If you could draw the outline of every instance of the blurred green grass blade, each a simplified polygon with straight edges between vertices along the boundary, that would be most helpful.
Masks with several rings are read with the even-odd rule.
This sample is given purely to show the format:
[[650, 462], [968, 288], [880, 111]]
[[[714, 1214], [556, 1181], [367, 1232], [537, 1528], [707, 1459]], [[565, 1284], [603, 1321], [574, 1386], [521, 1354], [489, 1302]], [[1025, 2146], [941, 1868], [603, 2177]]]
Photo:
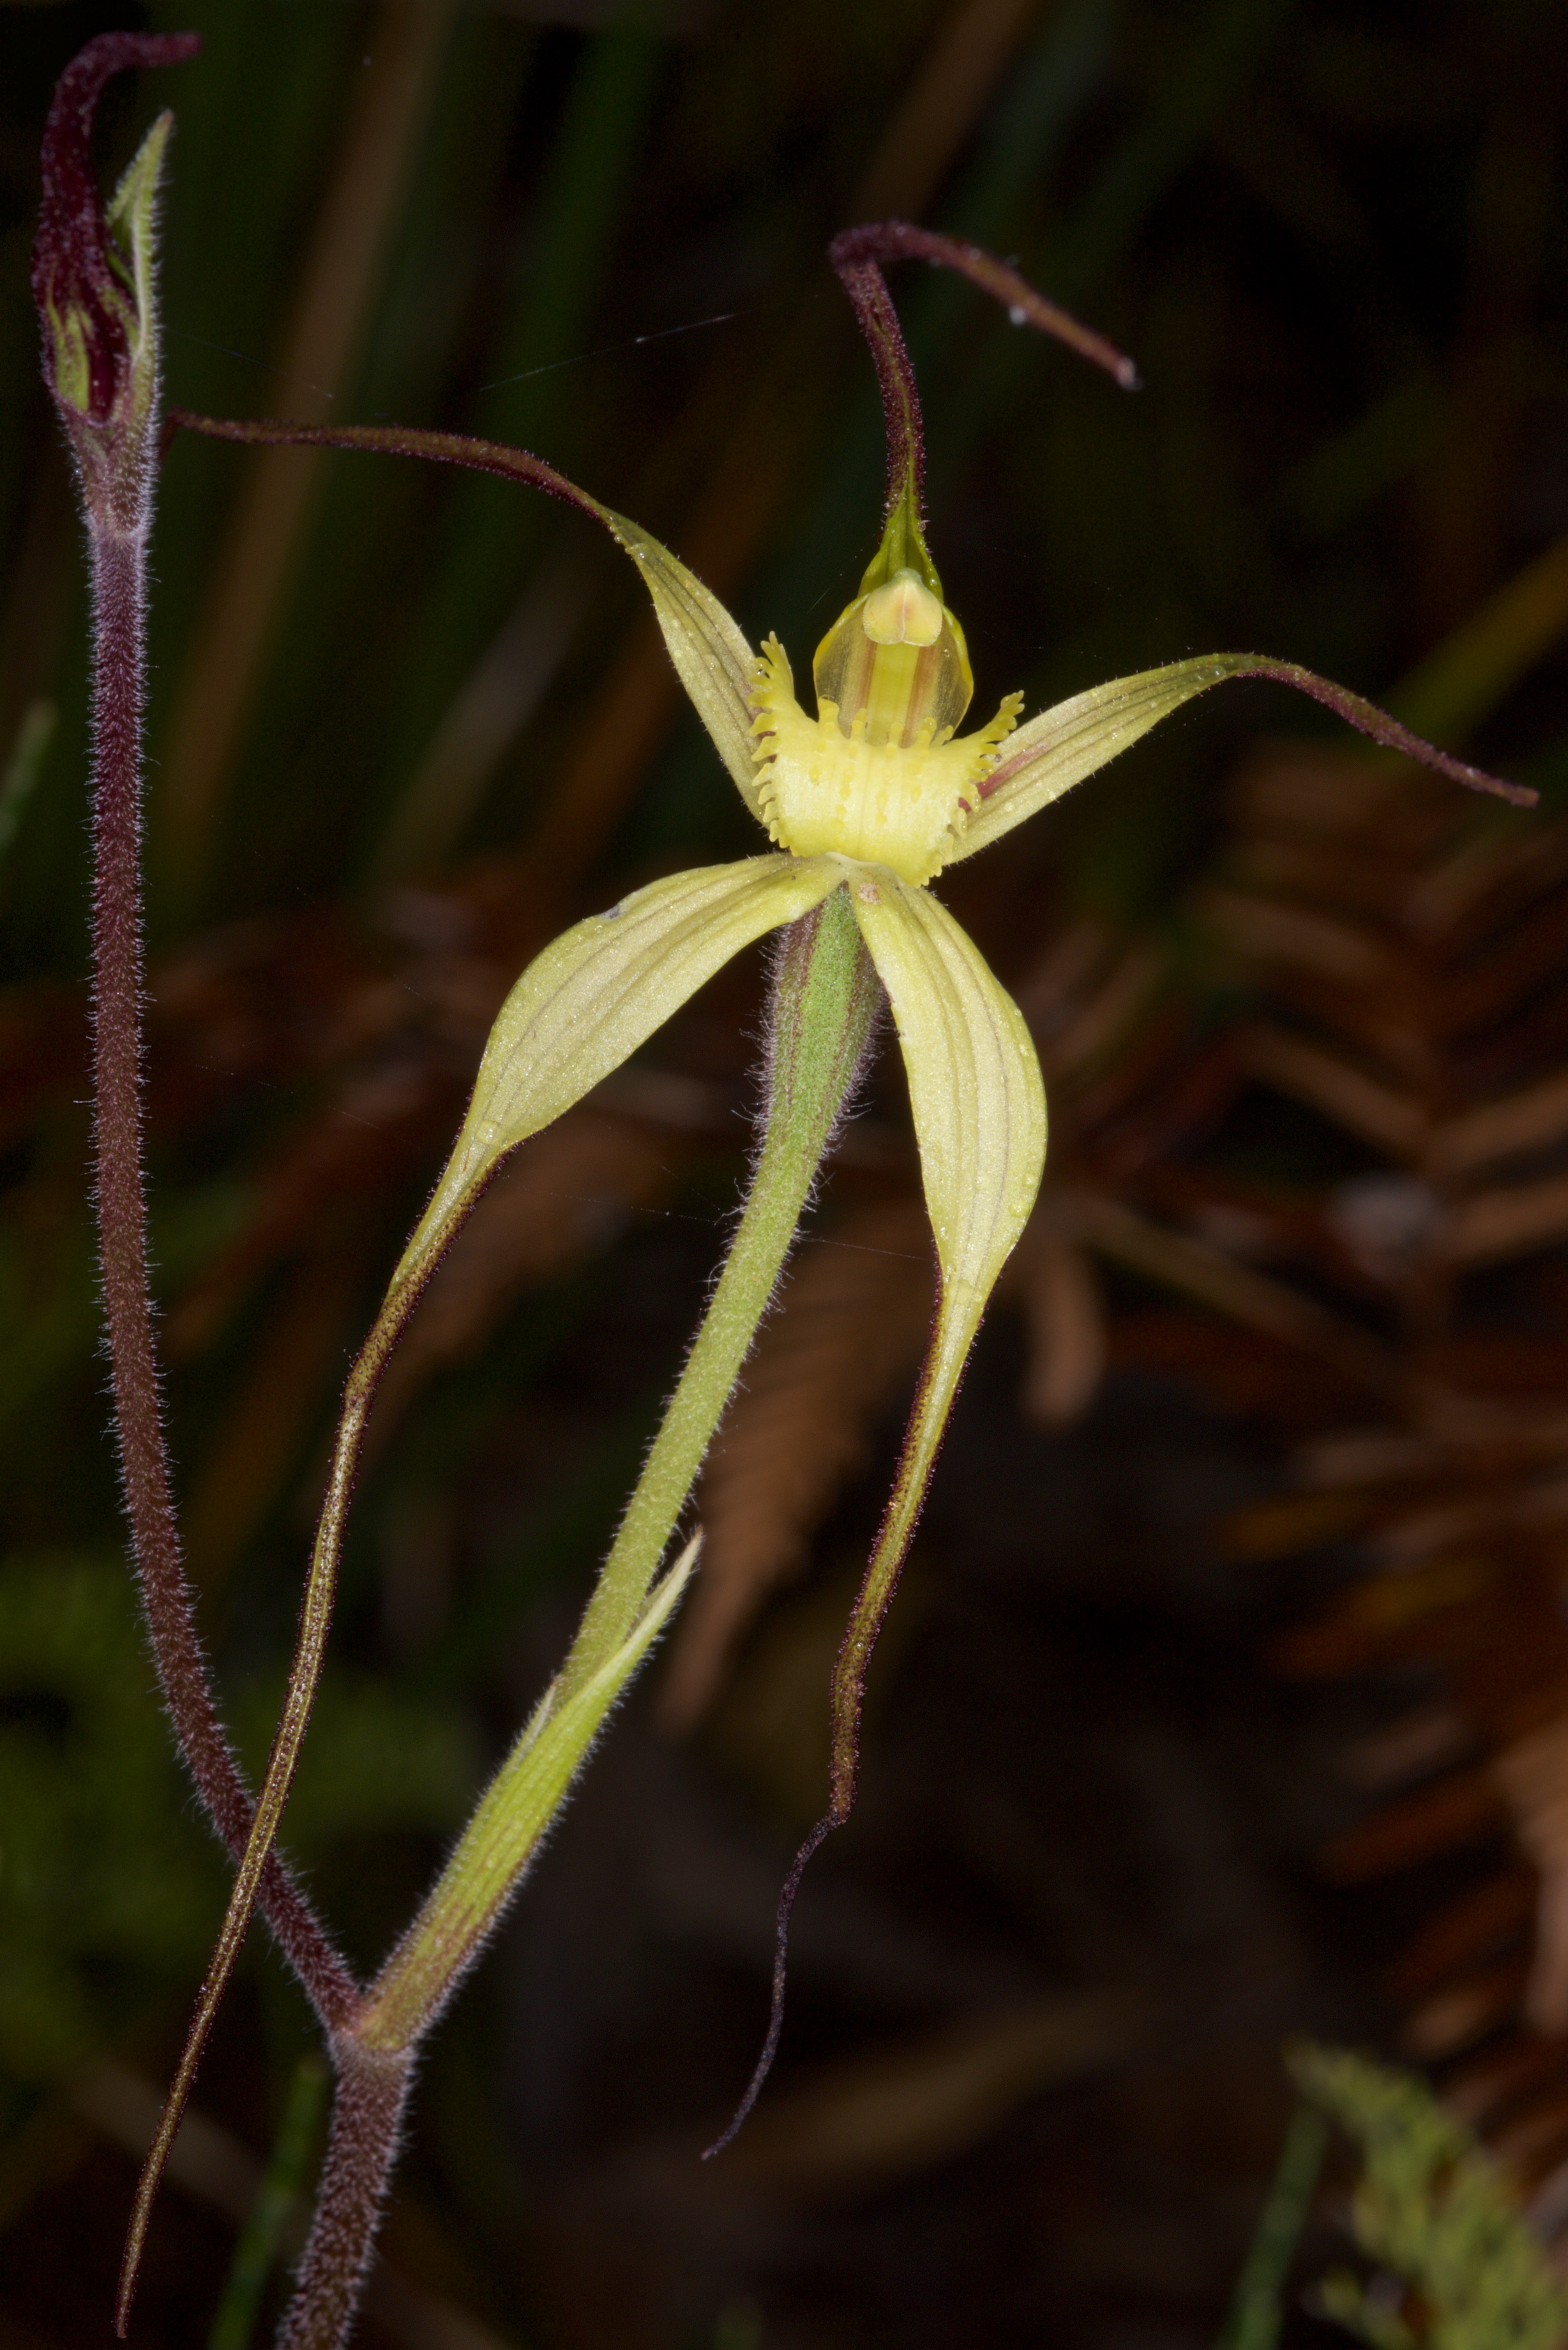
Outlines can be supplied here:
[[[350, 387], [383, 278], [389, 244], [415, 178], [453, 0], [383, 0], [334, 162], [315, 214], [267, 399], [270, 410], [320, 422]], [[260, 690], [269, 673], [324, 468], [320, 454], [256, 450], [244, 460], [234, 510], [190, 646], [171, 716], [160, 785], [161, 861], [170, 889], [195, 903], [206, 888], [223, 806]]]
[[[297, 584], [275, 691], [247, 762], [250, 775], [267, 777], [267, 798], [252, 794], [234, 845], [257, 877], [309, 874], [323, 887], [382, 865], [389, 828], [421, 863], [460, 830], [465, 809], [431, 826], [429, 803], [450, 764], [442, 738], [454, 733], [516, 617], [504, 605], [525, 575], [537, 579], [539, 551], [562, 543], [560, 517], [498, 485], [431, 481], [394, 469], [337, 467], [332, 470], [308, 560]], [[369, 414], [427, 414], [450, 405], [450, 393], [418, 329], [433, 306], [446, 318], [441, 369], [468, 360], [494, 390], [466, 406], [462, 420], [559, 453], [581, 386], [554, 361], [574, 356], [590, 326], [624, 213], [625, 190], [640, 160], [663, 48], [639, 27], [611, 30], [583, 45], [542, 180], [525, 215], [538, 234], [518, 302], [476, 364], [465, 348], [494, 265], [495, 218], [505, 214], [517, 123], [544, 67], [536, 36], [470, 20], [460, 26], [453, 68], [434, 115], [429, 163], [409, 203], [407, 247], [392, 272], [358, 405]], [[486, 749], [478, 773], [461, 777], [469, 808], [478, 806], [495, 754]], [[293, 778], [284, 810], [272, 802], [272, 777]], [[423, 540], [430, 552], [409, 582], [409, 548]], [[388, 578], [408, 581], [411, 590], [388, 599]], [[452, 223], [472, 226], [453, 243]]]
[[[1025, 260], [1026, 272], [1054, 297], [1075, 307], [1094, 296], [1133, 242], [1152, 211], [1202, 147], [1213, 126], [1293, 12], [1298, 0], [1216, 0], [1192, 26], [1171, 70], [1160, 78], [1142, 113], [1122, 135], [1066, 219]], [[953, 463], [980, 436], [1003, 405], [1019, 397], [1023, 369], [1039, 369], [1043, 359], [1031, 337], [993, 335], [978, 357], [965, 365], [936, 405], [933, 446], [939, 462]], [[1000, 201], [987, 234], [1005, 239], [1010, 233]]]
[[[1023, 192], [1039, 189], [1046, 172], [1106, 76], [1118, 24], [1127, 12], [1127, 0], [1074, 0], [1054, 14], [1002, 98], [988, 130], [940, 211], [945, 232], [993, 246], [1003, 239]], [[933, 276], [908, 304], [909, 329], [918, 370], [945, 353], [969, 289], [950, 276]]]
[[[419, 660], [426, 547], [444, 512], [445, 487], [416, 469], [333, 464], [324, 466], [314, 525], [295, 576], [271, 670], [230, 795], [223, 858], [228, 897], [265, 898], [280, 887], [341, 888], [358, 844], [378, 832], [388, 796], [386, 775], [406, 758], [401, 685]], [[422, 146], [393, 235], [354, 386], [337, 403], [343, 414], [409, 418], [440, 416], [452, 405], [453, 375], [468, 362], [472, 314], [483, 299], [516, 128], [539, 50], [534, 29], [463, 12], [453, 22]]]
[[8, 759], [0, 778], [0, 859], [4, 858], [16, 835], [29, 802], [36, 787], [57, 726], [59, 713], [55, 702], [41, 697], [32, 702], [25, 712]]
[[1331, 538], [1371, 501], [1403, 481], [1432, 454], [1444, 423], [1446, 405], [1441, 388], [1424, 367], [1405, 375], [1351, 423], [1320, 442], [1280, 482], [1276, 494], [1282, 510], [1298, 528], [1314, 537]]
[[1322, 2115], [1303, 2102], [1292, 2118], [1273, 2180], [1238, 2283], [1217, 2350], [1275, 2350], [1282, 2323], [1285, 2283], [1319, 2177], [1327, 2143], [1328, 2125]]
[[1216, 0], [1194, 24], [1171, 70], [1163, 75], [1142, 120], [1128, 131], [1108, 157], [1060, 237], [1050, 242], [1043, 266], [1054, 297], [1072, 303], [1082, 290], [1097, 286], [1114, 260], [1125, 251], [1151, 210], [1201, 146], [1244, 79], [1294, 12], [1298, 0]]
[[533, 571], [524, 592], [454, 695], [387, 817], [374, 859], [373, 879], [383, 881], [438, 871], [470, 827], [504, 756], [546, 698], [572, 649], [605, 567], [595, 560], [599, 551], [576, 534], [564, 534]]
[[1552, 813], [1559, 813], [1568, 796], [1568, 733], [1562, 733], [1524, 763], [1521, 770], [1521, 779], [1540, 793], [1543, 806]]
[[[199, 63], [185, 69], [168, 100], [177, 109], [169, 191], [160, 226], [168, 390], [172, 399], [231, 410], [261, 398], [297, 272], [299, 222], [309, 218], [328, 172], [347, 94], [364, 47], [364, 24], [331, 9], [290, 12], [285, 50], [279, 19], [269, 10], [234, 9], [207, 23]], [[223, 522], [223, 499], [209, 512], [175, 480], [164, 491], [165, 518], [186, 506], [161, 567], [185, 567], [210, 552]], [[158, 30], [177, 30], [190, 20], [177, 0], [159, 0], [151, 17]]]
[[555, 149], [536, 202], [537, 234], [528, 268], [527, 293], [493, 355], [494, 374], [483, 390], [472, 430], [490, 438], [523, 439], [541, 414], [557, 411], [567, 393], [551, 380], [573, 359], [588, 323], [641, 151], [659, 79], [663, 45], [639, 23], [631, 20], [597, 36], [587, 46], [566, 104]]
[[[166, 397], [220, 413], [252, 413], [265, 407], [271, 363], [296, 271], [298, 224], [317, 203], [362, 28], [347, 12], [309, 9], [290, 13], [286, 64], [279, 54], [279, 21], [270, 11], [240, 9], [207, 30], [200, 62], [182, 78], [161, 244]], [[207, 591], [213, 561], [230, 520], [240, 474], [229, 452], [192, 442], [161, 474], [157, 543], [158, 585], [152, 608], [150, 739], [157, 752], [167, 731], [169, 704]], [[177, 29], [186, 22], [174, 0], [159, 0], [157, 29]]]
[[1387, 707], [1406, 723], [1442, 744], [1459, 743], [1501, 702], [1532, 667], [1568, 632], [1568, 536], [1556, 541], [1511, 579], [1438, 645], [1387, 696]]
[[[15, 327], [0, 341], [0, 411], [12, 421], [7, 437], [14, 444], [23, 438], [23, 422], [30, 404], [40, 405], [37, 346], [34, 337]], [[8, 318], [18, 321], [25, 317], [29, 304], [28, 274], [31, 237], [20, 220], [0, 234], [0, 301]], [[0, 465], [0, 549], [11, 553], [19, 536], [31, 482], [28, 467], [16, 463]]]
[[[533, 208], [535, 237], [520, 299], [485, 365], [486, 383], [475, 403], [470, 429], [571, 462], [569, 417], [576, 385], [570, 365], [589, 336], [632, 182], [641, 158], [659, 78], [663, 45], [635, 22], [604, 32], [587, 44], [567, 98], [552, 156]], [[535, 501], [509, 495], [494, 484], [464, 481], [451, 494], [404, 691], [399, 696], [391, 730], [394, 760], [416, 765], [451, 706], [504, 627], [503, 594], [512, 593], [543, 546], [560, 536], [558, 518]]]
[[229, 2276], [209, 2335], [209, 2350], [248, 2350], [267, 2278], [275, 2262], [290, 2210], [298, 2193], [324, 2107], [328, 2074], [324, 2059], [312, 2052], [300, 2059], [292, 2079], [274, 2149], [259, 2190], [241, 2230]]

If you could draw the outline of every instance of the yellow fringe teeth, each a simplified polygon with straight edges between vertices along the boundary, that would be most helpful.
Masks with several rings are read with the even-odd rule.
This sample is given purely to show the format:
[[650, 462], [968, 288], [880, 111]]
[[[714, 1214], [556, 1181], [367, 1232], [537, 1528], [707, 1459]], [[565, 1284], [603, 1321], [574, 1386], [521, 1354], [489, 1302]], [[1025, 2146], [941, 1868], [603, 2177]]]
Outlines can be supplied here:
[[1008, 695], [989, 725], [960, 739], [930, 715], [920, 720], [909, 741], [869, 742], [865, 708], [842, 725], [836, 702], [819, 695], [817, 718], [807, 718], [794, 697], [790, 662], [775, 637], [767, 639], [758, 667], [753, 697], [762, 812], [774, 841], [801, 858], [829, 852], [889, 868], [906, 881], [921, 885], [940, 872], [979, 800], [982, 779], [996, 764], [1001, 743], [1016, 725], [1023, 696]]

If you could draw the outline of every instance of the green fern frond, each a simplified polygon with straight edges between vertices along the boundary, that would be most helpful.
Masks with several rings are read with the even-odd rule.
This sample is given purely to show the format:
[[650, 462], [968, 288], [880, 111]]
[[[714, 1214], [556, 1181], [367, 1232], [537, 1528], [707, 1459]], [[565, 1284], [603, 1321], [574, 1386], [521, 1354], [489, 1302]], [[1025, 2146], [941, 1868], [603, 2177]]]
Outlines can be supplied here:
[[1303, 2095], [1340, 2126], [1360, 2147], [1365, 2163], [1352, 2202], [1352, 2222], [1357, 2244], [1378, 2272], [1368, 2284], [1341, 2271], [1324, 2282], [1320, 2306], [1376, 2350], [1559, 2350], [1568, 2336], [1568, 2293], [1521, 2213], [1501, 2172], [1463, 2124], [1415, 2076], [1344, 2051], [1303, 2043], [1291, 2052], [1290, 2067]]

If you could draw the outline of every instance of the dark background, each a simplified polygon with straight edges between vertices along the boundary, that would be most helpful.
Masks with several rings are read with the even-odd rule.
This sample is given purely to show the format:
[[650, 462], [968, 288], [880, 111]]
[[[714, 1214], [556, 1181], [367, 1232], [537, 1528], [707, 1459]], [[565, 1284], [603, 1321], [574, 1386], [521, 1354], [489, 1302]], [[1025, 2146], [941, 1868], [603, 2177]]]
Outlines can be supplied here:
[[[882, 488], [872, 371], [823, 255], [856, 220], [898, 213], [988, 244], [1137, 358], [1136, 399], [924, 270], [897, 273], [928, 411], [931, 546], [969, 636], [981, 719], [1014, 686], [1033, 707], [1121, 672], [1208, 649], [1262, 649], [1328, 672], [1550, 795], [1568, 760], [1567, 603], [1493, 627], [1490, 668], [1453, 633], [1568, 529], [1567, 18], [1544, 0], [300, 1], [0, 10], [0, 2344], [103, 2340], [145, 2103], [175, 2052], [221, 1904], [223, 1872], [169, 1756], [120, 1556], [84, 1179], [85, 660], [79, 532], [26, 290], [38, 136], [53, 78], [81, 42], [109, 26], [200, 28], [200, 59], [108, 94], [99, 128], [106, 183], [153, 112], [172, 106], [162, 245], [166, 394], [218, 413], [443, 424], [530, 446], [663, 537], [731, 603], [751, 636], [776, 628], [802, 672], [874, 548]], [[874, 1682], [862, 1807], [802, 1897], [785, 2050], [766, 2105], [724, 2165], [694, 2155], [733, 2102], [757, 2043], [774, 1891], [796, 1837], [822, 1806], [827, 1669], [884, 1488], [911, 1374], [924, 1273], [896, 1073], [880, 1073], [803, 1256], [817, 1320], [789, 1412], [763, 1424], [752, 1509], [783, 1543], [734, 1535], [742, 1628], [677, 1701], [678, 1640], [632, 1699], [481, 1973], [431, 2043], [371, 2323], [389, 2341], [956, 2350], [961, 2344], [1174, 2350], [1214, 2339], [1290, 2110], [1280, 2048], [1293, 2031], [1396, 2043], [1387, 1968], [1470, 1863], [1430, 1845], [1417, 1866], [1348, 1890], [1320, 1856], [1360, 1815], [1350, 1744], [1434, 1690], [1433, 1668], [1366, 1662], [1304, 1683], [1280, 1671], [1280, 1639], [1366, 1565], [1352, 1547], [1266, 1556], [1224, 1534], [1286, 1486], [1304, 1437], [1358, 1420], [1366, 1399], [1309, 1345], [1227, 1337], [1221, 1299], [1045, 1228], [982, 1339]], [[150, 741], [151, 1181], [186, 1542], [230, 1711], [254, 1757], [277, 1700], [337, 1387], [460, 1113], [489, 1017], [525, 958], [566, 922], [657, 873], [747, 852], [751, 827], [696, 723], [680, 704], [639, 588], [589, 525], [518, 490], [397, 462], [180, 444], [161, 491]], [[671, 1375], [743, 1177], [761, 959], [717, 983], [600, 1098], [498, 1212], [446, 1310], [411, 1337], [361, 1484], [333, 1660], [286, 1838], [367, 1967], [395, 1932], [566, 1638]], [[1044, 1036], [1119, 971], [1134, 1017], [1065, 1061], [1054, 1170], [1180, 1222], [1170, 1183], [1249, 1184], [1302, 1218], [1389, 1158], [1230, 1065], [1205, 1094], [1214, 1041], [1251, 1015], [1257, 975], [1205, 948], [1199, 908], [1233, 849], [1232, 782], [1264, 731], [1307, 747], [1324, 724], [1248, 684], [1204, 702], [991, 856], [948, 891]], [[261, 2154], [309, 2039], [299, 1998], [261, 1944], [252, 1950], [197, 2091], [206, 2138], [168, 2189], [132, 2339], [204, 2342]], [[1343, 1277], [1347, 1326], [1418, 1347], [1433, 1327], [1407, 1298]], [[913, 1267], [862, 1298], [857, 1251]], [[1122, 1147], [1125, 1102], [1169, 1093]]]

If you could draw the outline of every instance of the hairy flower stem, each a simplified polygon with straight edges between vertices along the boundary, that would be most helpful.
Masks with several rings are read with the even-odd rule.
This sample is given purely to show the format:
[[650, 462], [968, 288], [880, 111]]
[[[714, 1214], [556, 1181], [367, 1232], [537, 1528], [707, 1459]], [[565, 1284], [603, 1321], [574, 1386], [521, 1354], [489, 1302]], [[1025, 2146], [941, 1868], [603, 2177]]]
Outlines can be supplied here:
[[331, 2350], [347, 2334], [371, 2262], [386, 2191], [400, 2144], [403, 2116], [413, 2072], [412, 2052], [371, 2050], [351, 2033], [333, 2033], [330, 2045], [337, 2081], [327, 2152], [319, 2185], [317, 2215], [292, 2299], [278, 2336], [278, 2350]]
[[[181, 1556], [161, 1419], [148, 1272], [147, 1216], [142, 1168], [141, 1075], [144, 961], [140, 910], [141, 752], [147, 515], [130, 521], [90, 518], [95, 652], [94, 690], [92, 1059], [96, 1198], [112, 1393], [123, 1486], [157, 1669], [182, 1752], [217, 1829], [236, 1856], [244, 1850], [254, 1806], [216, 1712]], [[275, 1855], [261, 1886], [263, 1909], [325, 2022], [341, 2022], [352, 2012], [357, 1986], [303, 1896]]]
[[672, 1525], [695, 1478], [773, 1293], [832, 1135], [859, 1077], [881, 992], [857, 927], [845, 888], [785, 931], [776, 967], [768, 1037], [768, 1097], [762, 1149], [739, 1228], [708, 1310], [627, 1511], [565, 1669], [566, 1685], [573, 1688], [619, 1643], [642, 1604]]
[[[142, 1161], [142, 1004], [145, 974], [140, 882], [147, 558], [153, 508], [160, 366], [153, 246], [159, 176], [173, 119], [157, 120], [106, 209], [93, 177], [90, 138], [104, 84], [124, 69], [176, 63], [200, 47], [196, 35], [100, 34], [79, 52], [57, 84], [42, 145], [43, 201], [30, 275], [43, 334], [43, 370], [73, 455], [91, 556], [93, 671], [92, 1084], [95, 1198], [117, 1443], [128, 1517], [157, 1669], [182, 1751], [213, 1823], [236, 1857], [253, 1842], [253, 1805], [216, 1711], [180, 1551], [158, 1383]], [[358, 1987], [283, 1865], [269, 1852], [255, 1889], [277, 1937], [329, 2033], [356, 2012]], [[118, 2315], [123, 2334], [134, 2257]]]
[[[161, 1420], [149, 1277], [141, 1118], [143, 956], [140, 877], [147, 556], [153, 506], [160, 362], [153, 248], [158, 180], [172, 117], [159, 118], [106, 211], [93, 177], [90, 140], [98, 100], [108, 79], [132, 68], [170, 66], [195, 53], [199, 36], [111, 32], [88, 42], [60, 78], [41, 150], [43, 201], [31, 274], [43, 334], [43, 369], [74, 459], [91, 556], [93, 669], [92, 1082], [96, 1203], [116, 1431], [125, 1498], [157, 1667], [179, 1742], [204, 1804], [232, 1851], [241, 1853], [251, 1831], [252, 1804], [214, 1708], [181, 1558]], [[351, 2012], [357, 1987], [297, 1888], [275, 1861], [260, 1887], [264, 1908], [303, 1983], [328, 2025]]]
[[[278, 1865], [274, 1845], [308, 1723], [325, 1656], [341, 1548], [364, 1430], [381, 1374], [431, 1269], [427, 1265], [417, 1277], [396, 1284], [348, 1378], [285, 1704], [259, 1794], [238, 1854], [239, 1865], [222, 1928], [154, 2138], [143, 2163], [127, 2235], [117, 2305], [117, 2330], [126, 2332], [145, 2239], [161, 2179], [201, 2057], [268, 1869]], [[316, 2003], [334, 2048], [356, 2025], [362, 2007], [358, 1989], [344, 1970], [345, 1991]]]
[[[768, 1058], [768, 1097], [763, 1143], [742, 1214], [718, 1283], [552, 1697], [557, 1714], [583, 1702], [596, 1678], [607, 1671], [643, 1611], [673, 1531], [770, 1302], [832, 1135], [860, 1073], [880, 992], [842, 888], [785, 933], [774, 974]], [[409, 2045], [426, 2030], [469, 1967], [519, 1880], [543, 1826], [521, 1794], [535, 1742], [526, 1731], [483, 1798], [427, 1903], [369, 1994], [358, 2032], [369, 2044], [391, 2049]]]

